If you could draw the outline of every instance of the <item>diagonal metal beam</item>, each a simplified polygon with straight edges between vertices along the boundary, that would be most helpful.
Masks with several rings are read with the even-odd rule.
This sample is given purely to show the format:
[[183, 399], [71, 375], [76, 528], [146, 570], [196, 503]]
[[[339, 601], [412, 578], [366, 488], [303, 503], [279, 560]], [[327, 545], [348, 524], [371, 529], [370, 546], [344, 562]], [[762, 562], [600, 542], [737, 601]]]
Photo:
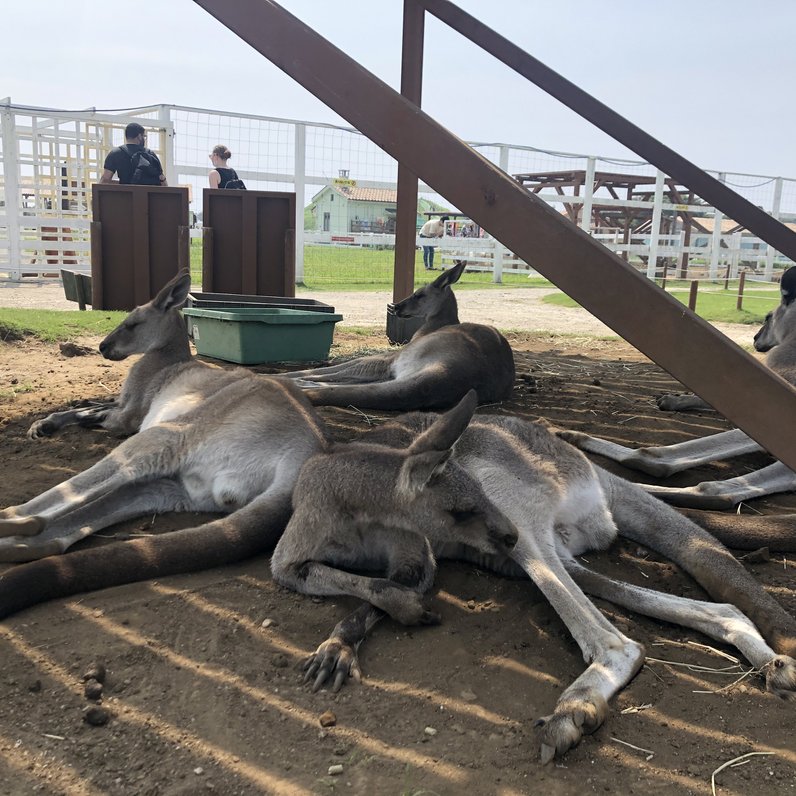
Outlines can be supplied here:
[[796, 411], [796, 393], [789, 385], [577, 227], [526, 190], [409, 101], [272, 0], [194, 0], [216, 18], [450, 201], [522, 258], [685, 385], [699, 394], [777, 457], [796, 470], [796, 424], [790, 422]]
[[665, 173], [692, 189], [703, 199], [792, 260], [796, 262], [796, 233], [764, 211], [626, 119], [466, 12], [449, 0], [418, 0], [427, 11], [608, 134]]

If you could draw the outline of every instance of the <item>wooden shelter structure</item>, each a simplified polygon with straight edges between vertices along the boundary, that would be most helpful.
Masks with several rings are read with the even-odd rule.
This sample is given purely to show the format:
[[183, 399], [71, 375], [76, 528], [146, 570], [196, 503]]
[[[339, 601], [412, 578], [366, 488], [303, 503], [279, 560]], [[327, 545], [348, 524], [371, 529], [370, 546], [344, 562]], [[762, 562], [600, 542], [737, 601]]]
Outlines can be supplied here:
[[779, 459], [796, 470], [796, 390], [615, 255], [450, 132], [421, 110], [424, 22], [428, 12], [556, 98], [721, 211], [790, 258], [796, 260], [796, 234], [747, 200], [601, 103], [448, 0], [404, 0], [401, 90], [400, 94], [272, 0], [194, 0], [216, 18], [372, 140], [399, 162], [394, 283], [394, 297], [398, 301], [413, 291], [417, 190], [419, 177], [624, 338], [719, 410]]
[[[623, 243], [629, 244], [631, 235], [653, 234], [656, 175], [629, 174], [595, 171], [592, 177], [586, 169], [563, 171], [526, 173], [512, 175], [519, 184], [536, 195], [548, 189], [563, 197], [578, 197], [578, 202], [563, 202], [565, 215], [573, 224], [592, 231], [615, 231], [621, 233]], [[694, 215], [693, 208], [699, 201], [693, 190], [666, 176], [663, 181], [662, 197], [672, 212], [661, 215], [655, 234], [674, 235], [682, 229], [684, 247], [690, 246], [693, 232], [704, 232], [707, 219]], [[683, 252], [679, 265], [684, 279], [688, 264], [688, 252]], [[727, 220], [728, 229], [735, 231], [740, 227], [737, 223]], [[584, 221], [583, 212], [587, 205], [590, 209], [590, 218]], [[627, 248], [619, 254], [623, 259], [628, 260]], [[590, 202], [583, 201], [587, 195], [592, 198]], [[590, 192], [587, 183], [591, 178], [592, 183]]]

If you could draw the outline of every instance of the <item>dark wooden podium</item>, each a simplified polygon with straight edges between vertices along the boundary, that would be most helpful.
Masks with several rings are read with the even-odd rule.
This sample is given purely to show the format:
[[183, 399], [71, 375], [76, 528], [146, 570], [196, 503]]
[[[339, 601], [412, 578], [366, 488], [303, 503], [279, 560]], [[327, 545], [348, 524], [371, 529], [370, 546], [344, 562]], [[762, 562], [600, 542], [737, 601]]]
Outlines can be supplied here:
[[204, 292], [295, 297], [295, 228], [296, 194], [291, 192], [215, 189], [203, 189], [203, 257], [202, 286]]
[[129, 310], [148, 301], [181, 269], [190, 267], [190, 246], [188, 220], [188, 188], [114, 184], [93, 184], [92, 189], [91, 257], [92, 289], [92, 308], [102, 310]]

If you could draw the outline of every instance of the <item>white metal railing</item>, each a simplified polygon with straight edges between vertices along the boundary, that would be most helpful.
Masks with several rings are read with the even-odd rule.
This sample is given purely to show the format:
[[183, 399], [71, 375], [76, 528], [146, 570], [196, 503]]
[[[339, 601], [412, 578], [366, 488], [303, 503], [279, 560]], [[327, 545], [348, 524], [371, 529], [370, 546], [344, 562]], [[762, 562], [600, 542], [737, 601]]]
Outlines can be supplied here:
[[[394, 237], [386, 233], [351, 232], [351, 222], [325, 232], [305, 228], [304, 207], [345, 168], [359, 187], [395, 190], [397, 164], [357, 131], [349, 127], [180, 106], [159, 105], [129, 110], [73, 112], [0, 103], [2, 170], [0, 177], [0, 279], [17, 280], [29, 275], [44, 276], [64, 267], [90, 271], [89, 235], [91, 184], [98, 179], [107, 150], [122, 142], [122, 130], [129, 121], [138, 121], [148, 129], [150, 146], [160, 154], [170, 185], [187, 185], [191, 191], [191, 210], [200, 217], [202, 192], [210, 166], [207, 156], [214, 143], [226, 143], [233, 151], [233, 165], [250, 188], [297, 191], [297, 280], [302, 281], [304, 246], [393, 246]], [[721, 232], [722, 214], [698, 203], [672, 204], [664, 194], [665, 176], [644, 162], [556, 152], [509, 144], [472, 142], [472, 146], [509, 174], [580, 170], [586, 175], [580, 196], [543, 190], [537, 195], [557, 209], [570, 212], [584, 230], [652, 276], [686, 255], [713, 277], [751, 266], [769, 279], [775, 268], [791, 262], [749, 234]], [[796, 179], [715, 172], [717, 177], [777, 218], [796, 220]], [[465, 258], [474, 267], [492, 272], [494, 281], [501, 281], [503, 271], [531, 271], [492, 237], [460, 238], [447, 235], [439, 245], [443, 259]], [[604, 232], [592, 227], [592, 208], [599, 207], [650, 211], [650, 233]], [[595, 186], [594, 176], [603, 170], [644, 176], [651, 189], [648, 195], [618, 198]], [[690, 245], [686, 246], [684, 233], [663, 234], [677, 225], [678, 213], [700, 213], [710, 219], [713, 232], [692, 232]], [[446, 200], [421, 183], [419, 194], [445, 208]], [[192, 227], [191, 238], [201, 237], [201, 222]]]

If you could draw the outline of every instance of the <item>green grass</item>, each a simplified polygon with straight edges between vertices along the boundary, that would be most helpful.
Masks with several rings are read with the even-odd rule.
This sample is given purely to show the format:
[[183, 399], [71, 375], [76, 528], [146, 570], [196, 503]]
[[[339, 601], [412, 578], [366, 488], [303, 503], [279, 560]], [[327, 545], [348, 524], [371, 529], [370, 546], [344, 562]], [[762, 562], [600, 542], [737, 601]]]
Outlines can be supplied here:
[[[710, 322], [722, 322], [748, 324], [762, 324], [766, 314], [776, 306], [780, 299], [779, 290], [773, 289], [745, 288], [742, 310], [736, 310], [737, 294], [737, 283], [724, 291], [723, 282], [714, 284], [704, 283], [698, 291], [696, 305], [696, 314]], [[690, 283], [686, 281], [679, 282], [667, 282], [667, 291], [675, 298], [687, 306], [689, 301]], [[547, 296], [542, 300], [546, 303], [564, 307], [575, 307], [579, 306], [575, 301], [564, 294], [560, 293]]]
[[0, 340], [11, 340], [30, 335], [49, 342], [70, 340], [82, 335], [94, 335], [105, 336], [116, 327], [128, 313], [122, 312], [96, 311], [76, 311], [38, 310], [8, 308], [0, 310]]
[[[304, 250], [304, 281], [298, 288], [315, 291], [348, 292], [392, 289], [394, 254], [391, 249], [319, 246], [306, 246]], [[469, 288], [486, 289], [512, 287], [553, 287], [549, 281], [540, 277], [529, 279], [526, 275], [505, 274], [502, 284], [494, 284], [491, 273], [472, 272], [464, 274], [456, 289]], [[191, 276], [194, 284], [201, 284], [202, 245], [194, 238], [191, 242]], [[415, 262], [415, 287], [426, 283], [440, 272], [427, 273], [423, 266], [422, 251], [417, 250]], [[439, 267], [440, 256], [435, 259], [435, 265]]]

